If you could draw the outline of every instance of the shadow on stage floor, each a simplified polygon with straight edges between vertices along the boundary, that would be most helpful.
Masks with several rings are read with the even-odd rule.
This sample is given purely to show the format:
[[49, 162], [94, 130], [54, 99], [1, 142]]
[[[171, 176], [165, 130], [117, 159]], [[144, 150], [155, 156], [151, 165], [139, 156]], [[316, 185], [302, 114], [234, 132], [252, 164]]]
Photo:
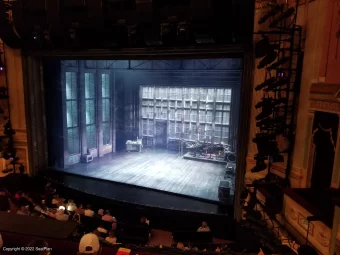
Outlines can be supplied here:
[[[143, 149], [143, 152], [121, 152], [111, 153], [99, 158], [95, 158], [91, 163], [79, 163], [68, 167], [64, 169], [55, 169], [68, 173], [104, 180], [116, 182], [159, 191], [182, 195], [183, 196], [192, 197], [206, 201], [219, 203], [219, 191], [220, 181], [225, 180], [226, 164], [216, 163], [208, 161], [202, 161], [186, 159], [171, 151], [159, 149]], [[232, 179], [230, 194], [234, 194], [234, 182]]]
[[233, 199], [231, 196], [229, 204], [223, 204], [210, 201], [204, 201], [200, 199], [185, 196], [141, 187], [93, 178], [52, 170], [48, 170], [45, 174], [46, 177], [67, 187], [75, 190], [102, 197], [126, 203], [150, 207], [162, 208], [166, 209], [195, 212], [213, 214], [224, 214], [231, 211], [230, 210], [233, 206]]

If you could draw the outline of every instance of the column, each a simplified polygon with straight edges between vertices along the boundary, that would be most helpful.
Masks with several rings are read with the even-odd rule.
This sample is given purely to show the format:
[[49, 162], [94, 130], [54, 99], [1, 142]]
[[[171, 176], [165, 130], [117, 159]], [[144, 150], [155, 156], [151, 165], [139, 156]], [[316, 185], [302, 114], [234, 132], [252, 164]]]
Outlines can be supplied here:
[[308, 115], [306, 129], [306, 135], [305, 140], [303, 165], [304, 171], [305, 181], [305, 185], [302, 186], [304, 187], [310, 187], [310, 183], [312, 175], [313, 159], [314, 155], [314, 147], [312, 139], [313, 127], [315, 111], [313, 110], [308, 110]]
[[79, 72], [78, 79], [79, 99], [79, 108], [80, 124], [80, 128], [79, 133], [80, 131], [81, 151], [81, 155], [86, 155], [87, 153], [87, 147], [86, 126], [86, 117], [85, 96], [85, 62], [86, 61], [83, 60], [79, 61]]
[[[333, 168], [333, 172], [331, 186], [333, 188], [339, 188], [339, 180], [340, 162], [340, 156], [339, 158], [340, 152], [340, 122], [339, 120], [339, 125], [338, 128], [336, 145], [334, 161]], [[338, 114], [339, 119], [340, 120], [340, 114]]]

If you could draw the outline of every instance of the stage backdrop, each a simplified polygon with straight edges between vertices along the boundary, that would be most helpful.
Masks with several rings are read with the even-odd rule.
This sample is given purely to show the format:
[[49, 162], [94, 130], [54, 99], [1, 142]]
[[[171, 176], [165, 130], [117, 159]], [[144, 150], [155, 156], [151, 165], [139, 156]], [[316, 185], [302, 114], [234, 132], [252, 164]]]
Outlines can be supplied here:
[[[142, 92], [142, 87], [165, 88], [174, 88], [230, 89], [232, 93], [230, 103], [229, 143], [236, 149], [237, 126], [239, 109], [241, 80], [243, 64], [241, 59], [229, 58], [225, 59], [166, 60], [77, 60], [49, 61], [44, 64], [45, 76], [45, 90], [46, 120], [48, 128], [49, 166], [63, 168], [81, 161], [82, 155], [90, 154], [94, 157], [100, 157], [108, 153], [124, 149], [127, 140], [134, 140], [143, 136]], [[182, 125], [179, 139], [185, 136], [184, 125]], [[165, 128], [168, 136], [170, 127], [167, 123]], [[157, 113], [153, 111], [154, 119]], [[184, 124], [184, 119], [180, 121]]]

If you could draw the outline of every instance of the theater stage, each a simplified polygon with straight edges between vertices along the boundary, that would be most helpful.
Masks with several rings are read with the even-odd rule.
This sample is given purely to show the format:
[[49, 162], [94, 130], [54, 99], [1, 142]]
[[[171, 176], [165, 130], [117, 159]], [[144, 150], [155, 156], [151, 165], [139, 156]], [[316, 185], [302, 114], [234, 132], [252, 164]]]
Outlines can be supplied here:
[[[66, 169], [57, 169], [64, 172], [100, 179], [158, 190], [206, 200], [218, 202], [218, 190], [220, 180], [223, 180], [226, 168], [225, 165], [221, 164], [184, 159], [177, 153], [165, 150], [153, 149], [143, 149], [143, 152], [119, 152], [105, 155], [104, 157], [95, 159], [90, 163], [80, 163], [72, 166]], [[235, 193], [232, 188], [231, 193]]]

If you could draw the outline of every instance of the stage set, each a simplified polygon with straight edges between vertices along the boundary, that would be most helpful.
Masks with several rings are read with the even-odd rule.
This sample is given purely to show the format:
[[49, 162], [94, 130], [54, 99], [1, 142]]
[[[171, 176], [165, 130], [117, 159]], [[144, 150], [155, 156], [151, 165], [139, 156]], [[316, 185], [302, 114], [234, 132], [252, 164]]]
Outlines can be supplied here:
[[[221, 59], [170, 60], [122, 60], [116, 61], [100, 60], [50, 61], [45, 63], [45, 69], [49, 76], [45, 75], [46, 120], [48, 133], [49, 161], [50, 168], [72, 174], [152, 189], [218, 203], [229, 203], [234, 194], [235, 184], [238, 118], [242, 72], [242, 59], [225, 58]], [[53, 69], [55, 75], [50, 75]]]

